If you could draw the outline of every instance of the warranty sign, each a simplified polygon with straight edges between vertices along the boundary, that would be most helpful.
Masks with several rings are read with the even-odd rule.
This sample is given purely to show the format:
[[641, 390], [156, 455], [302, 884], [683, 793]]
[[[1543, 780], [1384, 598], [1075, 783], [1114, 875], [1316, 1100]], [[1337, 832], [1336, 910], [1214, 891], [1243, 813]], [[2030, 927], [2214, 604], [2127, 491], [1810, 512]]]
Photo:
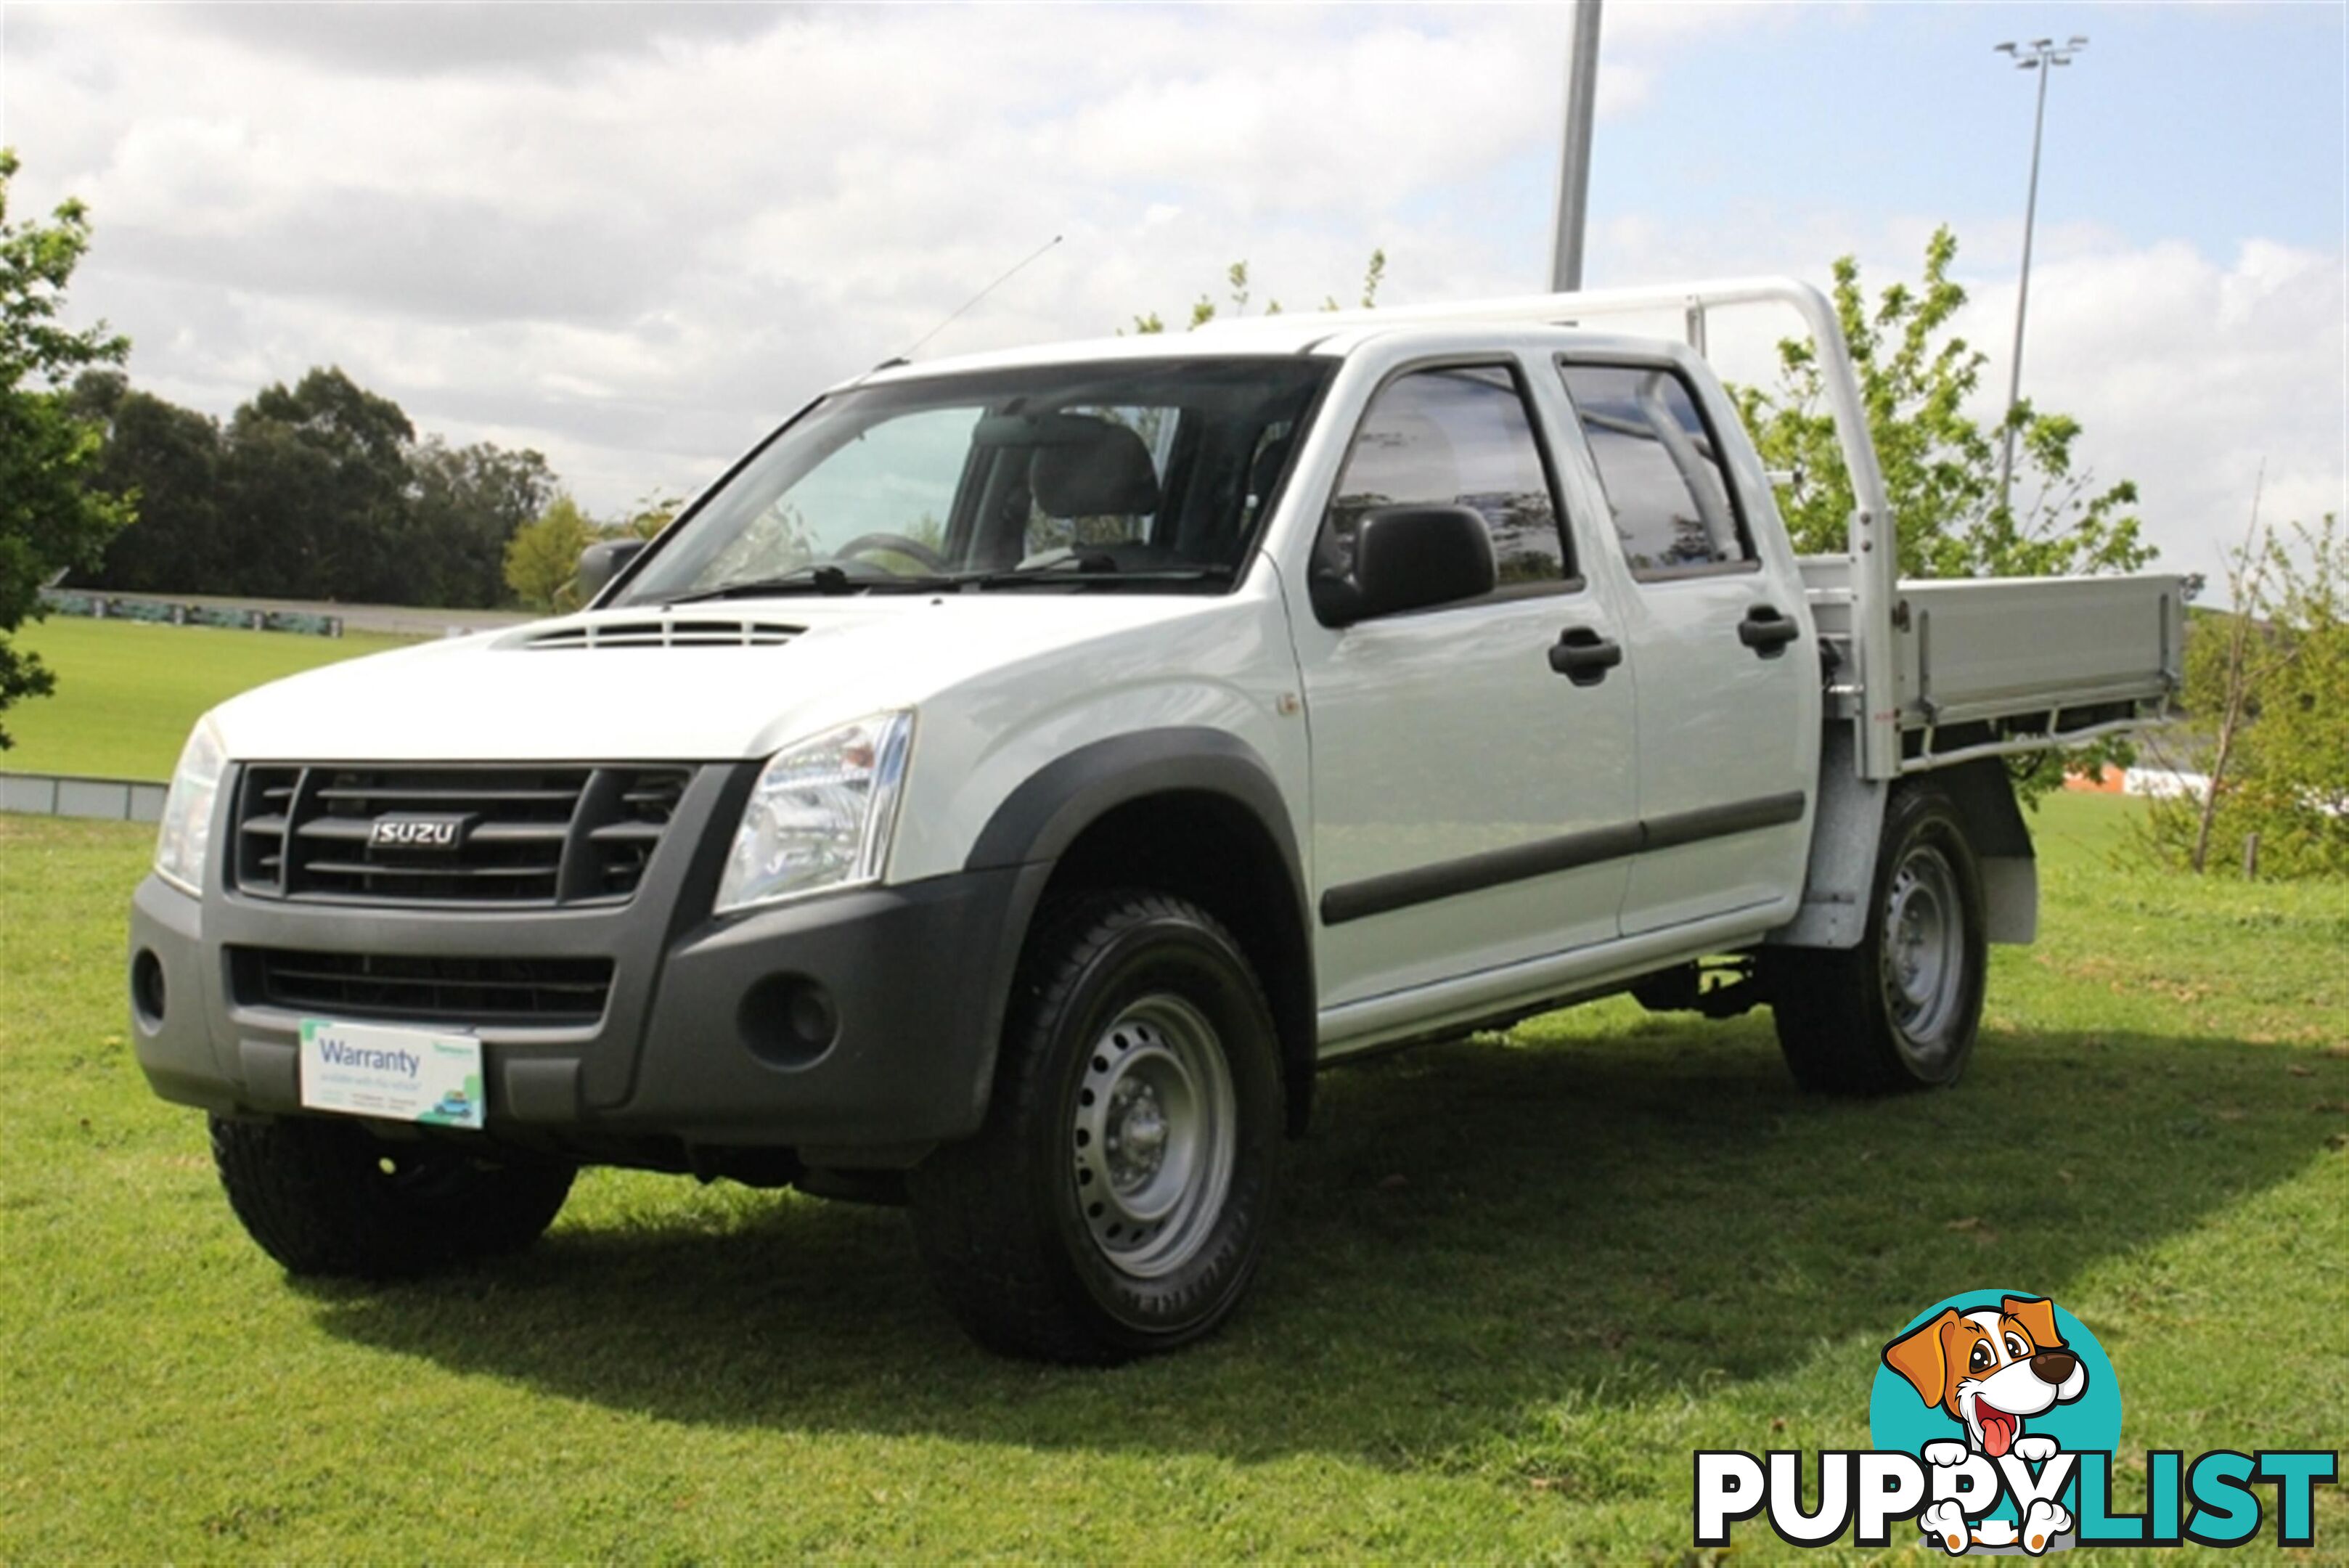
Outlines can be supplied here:
[[484, 1099], [481, 1042], [471, 1037], [388, 1026], [306, 1019], [301, 1026], [300, 1067], [301, 1103], [306, 1107], [378, 1118], [477, 1128], [483, 1126]]

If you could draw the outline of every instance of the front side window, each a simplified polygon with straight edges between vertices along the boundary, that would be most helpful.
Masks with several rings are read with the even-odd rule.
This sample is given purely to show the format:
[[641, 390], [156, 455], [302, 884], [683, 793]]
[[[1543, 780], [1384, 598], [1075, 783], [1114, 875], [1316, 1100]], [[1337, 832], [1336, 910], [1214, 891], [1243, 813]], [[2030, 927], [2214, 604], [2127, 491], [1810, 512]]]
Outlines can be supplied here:
[[1337, 486], [1321, 541], [1320, 566], [1341, 575], [1350, 564], [1352, 535], [1363, 512], [1386, 505], [1459, 505], [1479, 513], [1491, 531], [1500, 589], [1562, 582], [1569, 574], [1552, 486], [1516, 375], [1506, 366], [1437, 368], [1408, 373], [1381, 388], [1366, 411]]
[[1615, 535], [1635, 576], [1665, 576], [1754, 561], [1755, 556], [1723, 471], [1719, 450], [1683, 379], [1675, 372], [1662, 368], [1567, 364], [1560, 367], [1610, 506]]
[[1331, 359], [1229, 358], [1066, 365], [880, 383], [830, 396], [771, 441], [660, 544], [616, 603], [635, 603], [769, 591], [872, 591], [960, 584], [1056, 583], [1095, 588], [1226, 585], [1239, 575], [1254, 536], [1269, 446], [1298, 432], [1334, 368]]

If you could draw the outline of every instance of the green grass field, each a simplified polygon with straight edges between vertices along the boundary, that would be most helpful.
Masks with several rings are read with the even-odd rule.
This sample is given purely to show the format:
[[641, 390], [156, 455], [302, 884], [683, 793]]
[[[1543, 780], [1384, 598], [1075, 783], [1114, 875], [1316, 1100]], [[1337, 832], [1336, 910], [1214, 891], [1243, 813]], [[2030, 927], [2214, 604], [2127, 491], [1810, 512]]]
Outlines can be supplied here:
[[357, 633], [333, 639], [290, 634], [56, 617], [24, 628], [15, 640], [41, 657], [59, 679], [57, 692], [12, 706], [0, 719], [16, 743], [0, 754], [0, 770], [154, 780], [168, 780], [191, 728], [205, 711], [240, 691], [319, 665], [409, 644], [407, 639]]
[[[2097, 1332], [2117, 1367], [2127, 1410], [2119, 1490], [2141, 1493], [2145, 1449], [2338, 1446], [2349, 1424], [2349, 905], [2343, 888], [2199, 883], [2106, 864], [2127, 805], [2074, 796], [2046, 807], [2044, 943], [1997, 953], [1986, 1039], [1957, 1089], [1869, 1105], [1805, 1098], [1782, 1072], [1764, 1014], [1715, 1025], [1609, 1004], [1328, 1074], [1310, 1137], [1292, 1147], [1279, 1237], [1258, 1293], [1222, 1337], [1179, 1356], [1105, 1373], [1044, 1369], [992, 1359], [968, 1344], [926, 1296], [901, 1215], [687, 1180], [593, 1172], [543, 1245], [513, 1262], [400, 1289], [289, 1282], [237, 1230], [211, 1173], [201, 1117], [150, 1098], [126, 1045], [121, 976], [124, 901], [150, 851], [148, 830], [0, 816], [0, 1097], [15, 1121], [0, 1147], [6, 1397], [0, 1421], [0, 1559], [340, 1561], [1039, 1557], [1165, 1563], [1199, 1557], [1687, 1562], [1692, 1449], [1862, 1447], [1877, 1350], [1913, 1313], [1953, 1291], [2005, 1288], [2051, 1293]], [[2339, 1487], [2318, 1489], [2314, 1559], [2349, 1554], [2349, 1508]], [[1792, 1555], [1748, 1523], [1737, 1561]]]

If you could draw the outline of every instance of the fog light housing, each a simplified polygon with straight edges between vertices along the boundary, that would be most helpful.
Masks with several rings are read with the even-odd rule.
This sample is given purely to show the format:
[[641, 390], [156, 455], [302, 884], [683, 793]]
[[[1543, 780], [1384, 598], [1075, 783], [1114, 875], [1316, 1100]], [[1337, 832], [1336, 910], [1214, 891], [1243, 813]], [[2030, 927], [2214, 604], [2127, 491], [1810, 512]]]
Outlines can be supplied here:
[[839, 1036], [838, 1008], [822, 983], [802, 975], [778, 974], [761, 980], [745, 993], [738, 1010], [738, 1027], [745, 1044], [754, 1056], [773, 1065], [788, 1068], [808, 1066], [827, 1053]]
[[150, 1030], [160, 1027], [164, 1021], [168, 999], [164, 971], [160, 960], [152, 950], [142, 949], [134, 956], [130, 971], [130, 995], [133, 1010], [140, 1023]]

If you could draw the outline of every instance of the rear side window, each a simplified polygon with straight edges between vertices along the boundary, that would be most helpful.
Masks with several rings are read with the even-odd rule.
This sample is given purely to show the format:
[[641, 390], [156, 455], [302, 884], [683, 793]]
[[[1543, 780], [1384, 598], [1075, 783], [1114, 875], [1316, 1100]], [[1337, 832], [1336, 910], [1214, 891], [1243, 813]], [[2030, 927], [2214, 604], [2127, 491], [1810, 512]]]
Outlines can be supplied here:
[[1374, 507], [1403, 504], [1464, 505], [1483, 515], [1491, 532], [1500, 588], [1561, 582], [1570, 576], [1548, 474], [1516, 376], [1506, 366], [1438, 368], [1405, 374], [1381, 389], [1366, 412], [1337, 487], [1322, 543], [1323, 564], [1341, 572], [1350, 564], [1352, 535], [1362, 513]]
[[1616, 535], [1629, 565], [1638, 576], [1668, 576], [1751, 562], [1757, 558], [1726, 478], [1717, 444], [1684, 380], [1672, 369], [1565, 363], [1560, 367], [1608, 497]]

